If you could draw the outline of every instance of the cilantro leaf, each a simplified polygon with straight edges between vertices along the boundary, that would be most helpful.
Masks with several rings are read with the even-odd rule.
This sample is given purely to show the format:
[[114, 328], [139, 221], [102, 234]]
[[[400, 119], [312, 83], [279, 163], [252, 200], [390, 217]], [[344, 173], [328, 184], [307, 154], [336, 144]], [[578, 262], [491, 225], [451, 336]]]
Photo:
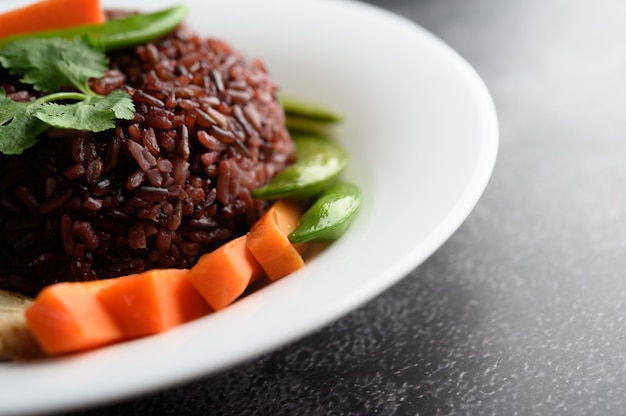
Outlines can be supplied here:
[[26, 149], [34, 145], [37, 141], [37, 136], [45, 131], [49, 126], [37, 118], [32, 114], [35, 107], [32, 103], [22, 103], [13, 101], [7, 97], [4, 90], [0, 88], [0, 152], [7, 154], [20, 154]]
[[20, 154], [26, 149], [31, 147], [37, 143], [37, 137], [50, 127], [35, 117], [33, 117], [28, 111], [16, 115], [10, 124], [1, 126], [0, 129], [0, 152], [7, 154]]
[[9, 70], [12, 74], [20, 76], [20, 80], [47, 94], [38, 98], [31, 102], [16, 102], [7, 97], [5, 91], [0, 88], [0, 152], [7, 154], [19, 154], [36, 143], [38, 136], [51, 126], [59, 128], [98, 132], [114, 128], [116, 119], [134, 119], [135, 108], [130, 95], [121, 90], [116, 90], [106, 96], [98, 94], [91, 90], [88, 83], [90, 79], [104, 76], [108, 66], [108, 59], [104, 52], [91, 46], [79, 38], [71, 40], [59, 38], [26, 38], [7, 43], [0, 51], [0, 65]]
[[87, 85], [89, 78], [103, 77], [108, 67], [108, 59], [103, 52], [90, 46], [79, 38], [72, 39], [54, 38], [43, 39], [27, 38], [22, 40], [10, 42], [2, 50], [0, 54], [0, 64], [13, 74], [22, 76], [20, 80], [25, 83], [30, 84], [37, 90], [45, 92], [61, 91], [62, 87], [70, 85], [77, 88], [84, 93], [91, 93]]
[[132, 120], [135, 116], [135, 109], [134, 104], [129, 94], [123, 91], [119, 90], [115, 90], [105, 97], [106, 98], [105, 103], [109, 105], [111, 109], [115, 114], [116, 118], [124, 120]]
[[115, 127], [115, 119], [118, 118], [130, 119], [134, 117], [134, 112], [129, 110], [129, 103], [132, 108], [132, 102], [129, 96], [125, 93], [118, 90], [107, 96], [96, 95], [87, 97], [85, 100], [70, 104], [44, 103], [33, 114], [40, 120], [52, 126], [60, 128], [97, 132], [107, 130]]
[[[80, 39], [76, 38], [72, 40], [72, 45], [62, 50], [63, 63], [60, 68], [70, 81], [71, 84], [79, 87], [81, 82], [88, 91], [87, 81], [91, 78], [98, 78], [104, 76], [108, 68], [109, 61], [106, 55], [100, 50], [96, 49]], [[86, 92], [84, 88], [80, 88], [82, 92]]]
[[4, 89], [0, 87], [0, 125], [3, 125], [10, 121], [18, 113], [23, 110], [28, 103], [16, 102], [7, 97]]

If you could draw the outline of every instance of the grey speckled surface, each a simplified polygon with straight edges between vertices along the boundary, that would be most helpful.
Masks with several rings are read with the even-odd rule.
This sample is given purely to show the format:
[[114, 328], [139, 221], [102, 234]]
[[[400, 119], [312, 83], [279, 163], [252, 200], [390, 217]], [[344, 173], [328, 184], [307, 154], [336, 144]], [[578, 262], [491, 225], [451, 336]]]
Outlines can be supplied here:
[[626, 3], [619, 0], [506, 0], [498, 2], [487, 0], [377, 0], [378, 4], [421, 24], [451, 45], [477, 69], [493, 94], [501, 124], [501, 146], [494, 175], [481, 201], [465, 223], [438, 252], [394, 287], [352, 313], [300, 341], [224, 373], [141, 398], [86, 411], [84, 415], [129, 414], [312, 415], [549, 414], [616, 414], [626, 412], [626, 349], [624, 319], [626, 312], [626, 147]]

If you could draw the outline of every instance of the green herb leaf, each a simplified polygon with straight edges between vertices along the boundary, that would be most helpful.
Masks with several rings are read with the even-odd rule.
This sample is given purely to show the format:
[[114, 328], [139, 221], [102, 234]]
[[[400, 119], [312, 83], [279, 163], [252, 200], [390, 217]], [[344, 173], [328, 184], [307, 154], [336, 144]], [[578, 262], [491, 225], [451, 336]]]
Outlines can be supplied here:
[[35, 89], [49, 94], [27, 103], [16, 102], [7, 97], [5, 91], [0, 88], [0, 152], [7, 154], [19, 154], [36, 143], [38, 136], [51, 126], [68, 129], [96, 132], [114, 128], [116, 119], [130, 120], [134, 118], [135, 107], [130, 96], [125, 91], [117, 90], [106, 96], [97, 94], [88, 87], [89, 78], [103, 77], [108, 67], [108, 60], [103, 51], [90, 46], [83, 40], [76, 38], [71, 40], [59, 38], [26, 38], [7, 43], [0, 51], [0, 65], [9, 70], [13, 74], [20, 76], [22, 82], [32, 84]]
[[0, 64], [10, 70], [11, 74], [21, 75], [21, 81], [28, 84], [32, 84], [35, 89], [44, 92], [53, 92], [61, 90], [65, 86], [73, 86], [85, 93], [92, 93], [87, 86], [89, 78], [103, 77], [108, 67], [108, 59], [103, 52], [90, 46], [83, 41], [77, 38], [71, 40], [59, 38], [42, 39], [28, 38], [8, 43], [0, 53]]
[[20, 103], [13, 101], [7, 97], [4, 90], [0, 88], [0, 152], [7, 154], [20, 154], [26, 149], [34, 145], [37, 141], [37, 136], [45, 131], [48, 127], [45, 123], [33, 116], [34, 105], [30, 103]]
[[125, 92], [120, 90], [116, 90], [111, 92], [107, 97], [106, 95], [104, 102], [109, 105], [114, 114], [116, 118], [124, 120], [132, 120], [135, 116], [135, 109], [134, 104], [130, 96]]
[[[62, 50], [63, 63], [59, 67], [62, 72], [66, 75], [71, 84], [86, 92], [90, 90], [87, 84], [89, 78], [98, 78], [104, 76], [108, 67], [109, 62], [107, 56], [100, 50], [96, 49], [80, 39], [76, 38], [72, 41], [72, 46]], [[85, 88], [80, 88], [81, 82]]]
[[16, 102], [7, 97], [4, 89], [0, 87], [0, 125], [4, 125], [16, 116], [15, 115], [23, 110], [29, 103], [24, 103]]
[[45, 103], [38, 107], [34, 113], [38, 119], [52, 126], [61, 128], [95, 132], [107, 130], [115, 127], [115, 118], [130, 119], [134, 117], [134, 112], [129, 109], [129, 105], [132, 109], [132, 101], [128, 95], [122, 91], [117, 90], [106, 96], [96, 95], [88, 97], [82, 101], [70, 104]]

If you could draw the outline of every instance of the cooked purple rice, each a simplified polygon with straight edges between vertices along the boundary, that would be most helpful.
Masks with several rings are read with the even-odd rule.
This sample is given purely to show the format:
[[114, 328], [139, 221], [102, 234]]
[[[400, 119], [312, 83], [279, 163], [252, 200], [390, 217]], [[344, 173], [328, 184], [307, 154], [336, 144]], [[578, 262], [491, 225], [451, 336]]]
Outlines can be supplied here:
[[[293, 144], [284, 126], [284, 115], [276, 99], [277, 88], [261, 61], [245, 59], [226, 43], [215, 39], [203, 39], [181, 27], [172, 34], [156, 42], [111, 54], [110, 70], [104, 78], [93, 81], [93, 89], [102, 95], [120, 87], [130, 93], [136, 106], [136, 117], [130, 122], [120, 122], [114, 130], [97, 134], [53, 129], [48, 130], [38, 144], [19, 156], [0, 156], [0, 288], [35, 294], [44, 286], [58, 281], [77, 281], [110, 278], [152, 268], [191, 267], [202, 254], [247, 231], [266, 208], [265, 203], [251, 199], [250, 191], [268, 180], [293, 161]], [[14, 100], [30, 100], [33, 93], [6, 75], [0, 73], [0, 84]]]

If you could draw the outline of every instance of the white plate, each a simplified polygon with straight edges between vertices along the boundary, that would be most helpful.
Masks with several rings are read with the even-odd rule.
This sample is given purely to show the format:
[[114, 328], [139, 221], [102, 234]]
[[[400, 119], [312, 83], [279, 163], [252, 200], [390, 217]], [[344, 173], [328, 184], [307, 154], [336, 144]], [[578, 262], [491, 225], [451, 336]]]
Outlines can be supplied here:
[[[458, 227], [473, 208], [488, 181], [496, 157], [498, 129], [493, 103], [481, 79], [459, 55], [426, 31], [407, 20], [365, 4], [338, 0], [239, 0], [219, 1], [188, 0], [192, 11], [187, 22], [201, 33], [225, 39], [251, 57], [262, 57], [285, 92], [332, 105], [345, 113], [347, 121], [338, 134], [353, 156], [346, 176], [361, 186], [365, 196], [361, 212], [348, 233], [300, 271], [244, 299], [225, 310], [162, 334], [70, 357], [38, 362], [0, 365], [0, 413], [13, 415], [25, 412], [66, 410], [144, 393], [227, 368], [278, 347], [336, 319], [391, 286], [434, 252]], [[176, 0], [152, 0], [136, 6], [151, 10], [174, 4]], [[105, 5], [125, 7], [129, 2], [120, 0], [104, 1]], [[2, 1], [0, 8], [12, 7], [16, 1]]]

